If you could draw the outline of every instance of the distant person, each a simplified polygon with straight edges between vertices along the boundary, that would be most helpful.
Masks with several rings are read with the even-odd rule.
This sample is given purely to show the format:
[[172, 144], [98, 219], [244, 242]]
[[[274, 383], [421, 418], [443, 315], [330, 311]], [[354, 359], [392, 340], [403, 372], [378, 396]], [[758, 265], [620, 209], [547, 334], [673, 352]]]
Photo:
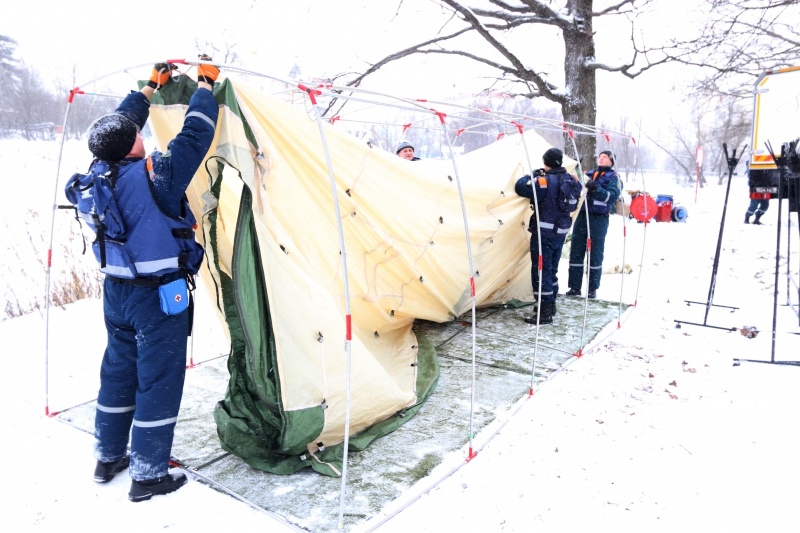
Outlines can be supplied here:
[[[567, 296], [580, 296], [584, 272], [584, 262], [587, 249], [587, 239], [591, 239], [591, 250], [589, 255], [588, 298], [595, 299], [600, 284], [604, 254], [604, 244], [609, 224], [609, 214], [615, 210], [616, 202], [621, 193], [618, 176], [613, 168], [615, 163], [613, 153], [607, 150], [600, 153], [597, 160], [598, 168], [586, 172], [586, 206], [580, 209], [573, 226], [568, 273], [568, 287]], [[589, 213], [587, 225], [586, 207]]]
[[766, 193], [750, 192], [750, 198], [751, 200], [745, 216], [744, 224], [750, 224], [750, 216], [756, 215], [752, 223], [753, 225], [763, 225], [760, 221], [761, 218], [769, 208], [769, 201], [771, 197], [771, 193]]
[[404, 159], [412, 161], [417, 161], [421, 159], [415, 156], [415, 148], [411, 143], [407, 141], [403, 141], [397, 146], [396, 151], [396, 155]]
[[[531, 317], [525, 317], [524, 321], [530, 324], [540, 324], [552, 324], [556, 310], [556, 296], [558, 292], [557, 270], [563, 246], [572, 222], [569, 213], [562, 210], [558, 205], [559, 191], [562, 180], [576, 180], [562, 166], [563, 152], [556, 148], [550, 148], [543, 155], [544, 168], [533, 171], [533, 177], [526, 175], [520, 178], [515, 185], [515, 190], [518, 195], [531, 199], [531, 205], [538, 206], [538, 212], [534, 212], [530, 219], [528, 229], [531, 233], [530, 250], [532, 263], [531, 280], [534, 294], [539, 306]], [[537, 226], [540, 230], [542, 265], [541, 292], [538, 266], [540, 253]], [[576, 181], [576, 189], [580, 190]]]
[[[95, 482], [106, 484], [127, 467], [132, 481], [128, 499], [137, 503], [178, 489], [188, 481], [183, 473], [170, 474], [168, 470], [174, 432], [183, 391], [190, 317], [188, 286], [202, 263], [204, 253], [194, 234], [195, 221], [184, 193], [213, 143], [219, 107], [211, 91], [220, 70], [211, 64], [197, 65], [197, 89], [191, 97], [181, 132], [168, 144], [166, 151], [146, 154], [140, 132], [149, 117], [150, 100], [155, 90], [170, 82], [171, 65], [155, 64], [149, 83], [139, 91], [130, 93], [112, 113], [95, 120], [88, 133], [88, 146], [95, 158], [90, 167], [90, 175], [107, 174], [124, 223], [127, 239], [124, 243], [106, 241], [102, 269], [106, 273], [103, 292], [104, 317], [108, 340], [100, 371], [100, 389], [97, 397], [95, 427]], [[125, 249], [129, 258], [113, 253], [112, 243]], [[169, 309], [176, 301], [185, 305]], [[130, 456], [126, 453], [130, 434]]]

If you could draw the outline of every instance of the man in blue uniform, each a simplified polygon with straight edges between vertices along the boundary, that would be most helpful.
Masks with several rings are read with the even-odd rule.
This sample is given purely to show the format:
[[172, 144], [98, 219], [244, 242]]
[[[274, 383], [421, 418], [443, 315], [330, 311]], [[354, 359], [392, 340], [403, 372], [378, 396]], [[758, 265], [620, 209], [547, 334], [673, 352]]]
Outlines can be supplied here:
[[[544, 168], [534, 172], [534, 177], [524, 176], [515, 183], [515, 190], [518, 195], [531, 199], [531, 203], [535, 210], [529, 221], [529, 230], [531, 234], [530, 246], [532, 265], [531, 277], [534, 295], [540, 306], [533, 316], [524, 318], [525, 322], [532, 324], [552, 324], [553, 316], [556, 312], [556, 297], [558, 290], [558, 281], [557, 277], [558, 265], [566, 236], [570, 229], [572, 221], [568, 212], [559, 208], [557, 204], [558, 192], [561, 180], [575, 180], [562, 166], [563, 152], [556, 148], [550, 148], [543, 155]], [[541, 234], [542, 275], [541, 280], [541, 292], [538, 266], [539, 262], [539, 230]]]
[[744, 223], [746, 224], [750, 224], [750, 216], [756, 215], [752, 224], [761, 225], [760, 219], [769, 208], [769, 201], [771, 197], [770, 193], [763, 193], [753, 192], [749, 194], [751, 200], [747, 210]]
[[[574, 224], [571, 242], [568, 276], [568, 287], [567, 296], [580, 296], [584, 270], [584, 260], [587, 249], [587, 240], [591, 238], [591, 247], [589, 257], [589, 282], [587, 298], [596, 299], [596, 292], [600, 285], [604, 252], [604, 244], [609, 225], [609, 215], [614, 209], [620, 194], [619, 178], [614, 169], [614, 157], [612, 151], [603, 151], [597, 158], [598, 166], [595, 170], [586, 172], [586, 207], [581, 207]], [[587, 225], [587, 207], [589, 212]]]
[[[175, 491], [186, 483], [186, 474], [168, 472], [173, 437], [183, 390], [190, 316], [186, 283], [198, 270], [203, 258], [203, 249], [194, 239], [194, 219], [185, 196], [185, 191], [213, 142], [219, 108], [211, 91], [220, 69], [210, 64], [198, 64], [198, 88], [191, 98], [182, 130], [169, 144], [166, 152], [155, 151], [146, 156], [140, 131], [149, 116], [150, 99], [156, 89], [170, 82], [170, 65], [157, 63], [148, 85], [126, 97], [112, 114], [100, 118], [90, 127], [88, 145], [94, 157], [90, 173], [108, 173], [128, 237], [122, 244], [105, 242], [101, 270], [107, 275], [104, 284], [104, 314], [108, 340], [101, 367], [101, 384], [97, 400], [95, 430], [96, 482], [105, 483], [129, 466], [132, 482], [128, 499], [138, 502]], [[125, 247], [128, 255], [116, 253], [113, 244]], [[126, 453], [130, 433], [130, 457]]]

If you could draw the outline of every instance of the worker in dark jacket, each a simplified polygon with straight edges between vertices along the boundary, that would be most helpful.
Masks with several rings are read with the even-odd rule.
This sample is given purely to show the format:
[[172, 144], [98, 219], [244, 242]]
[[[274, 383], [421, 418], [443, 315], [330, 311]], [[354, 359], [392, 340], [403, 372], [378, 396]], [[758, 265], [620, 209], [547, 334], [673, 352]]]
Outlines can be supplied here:
[[614, 154], [610, 151], [602, 151], [597, 158], [598, 167], [592, 171], [586, 171], [586, 192], [585, 207], [581, 208], [575, 220], [572, 234], [568, 274], [568, 296], [580, 296], [584, 271], [584, 264], [587, 246], [590, 246], [589, 263], [588, 298], [594, 299], [600, 284], [604, 254], [604, 244], [609, 224], [609, 214], [614, 210], [621, 191], [618, 176], [614, 170]]
[[[557, 270], [563, 246], [572, 223], [569, 213], [560, 209], [557, 204], [558, 192], [562, 179], [575, 180], [562, 166], [563, 152], [556, 148], [550, 148], [544, 153], [543, 160], [544, 168], [534, 172], [533, 178], [525, 175], [515, 183], [515, 191], [519, 195], [530, 199], [534, 212], [530, 219], [528, 228], [531, 233], [530, 248], [532, 264], [531, 277], [533, 291], [539, 306], [533, 316], [524, 318], [525, 322], [532, 324], [551, 324], [556, 310], [556, 296], [558, 292]], [[540, 255], [539, 234], [541, 235], [541, 279], [539, 273]]]
[[[106, 254], [103, 307], [108, 340], [101, 368], [95, 425], [96, 482], [105, 483], [129, 466], [132, 483], [129, 495], [131, 501], [149, 500], [152, 496], [173, 492], [186, 483], [186, 474], [168, 472], [173, 437], [183, 390], [190, 316], [187, 282], [198, 270], [203, 258], [203, 249], [194, 239], [195, 220], [188, 206], [185, 191], [213, 143], [219, 108], [211, 91], [220, 69], [210, 64], [202, 63], [198, 65], [198, 88], [191, 98], [182, 130], [169, 144], [165, 152], [155, 151], [146, 156], [140, 131], [149, 116], [150, 99], [156, 89], [170, 82], [170, 64], [156, 64], [148, 85], [126, 97], [112, 114], [100, 118], [90, 128], [88, 145], [95, 158], [89, 172], [115, 171], [114, 196], [120, 208], [128, 237], [122, 245], [128, 249], [131, 261], [118, 263], [115, 253]], [[130, 457], [126, 453], [130, 434]]]

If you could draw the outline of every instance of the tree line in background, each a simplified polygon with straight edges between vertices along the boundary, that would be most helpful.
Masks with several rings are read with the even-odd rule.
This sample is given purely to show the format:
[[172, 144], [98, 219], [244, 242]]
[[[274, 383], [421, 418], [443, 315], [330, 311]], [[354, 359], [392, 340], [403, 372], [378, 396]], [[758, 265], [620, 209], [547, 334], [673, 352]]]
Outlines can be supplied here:
[[[38, 139], [50, 140], [55, 138], [56, 130], [63, 122], [68, 97], [73, 86], [68, 87], [62, 82], [54, 81], [52, 89], [47, 86], [40, 75], [33, 67], [16, 57], [17, 42], [9, 36], [0, 35], [0, 75], [4, 81], [3, 89], [0, 93], [0, 137], [21, 137], [29, 140]], [[70, 109], [70, 117], [65, 134], [72, 138], [80, 138], [97, 116], [111, 112], [116, 106], [116, 100], [102, 97], [85, 97], [75, 99]]]

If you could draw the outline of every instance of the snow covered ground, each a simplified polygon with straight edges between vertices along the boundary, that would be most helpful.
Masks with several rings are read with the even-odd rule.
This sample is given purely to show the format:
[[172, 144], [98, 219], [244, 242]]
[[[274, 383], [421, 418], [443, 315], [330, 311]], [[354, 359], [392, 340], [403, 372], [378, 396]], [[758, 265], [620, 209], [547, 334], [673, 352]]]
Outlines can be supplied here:
[[[624, 277], [623, 300], [637, 305], [622, 326], [595, 351], [575, 361], [528, 399], [478, 456], [423, 495], [425, 480], [358, 530], [403, 531], [553, 531], [598, 530], [621, 531], [795, 531], [800, 517], [800, 463], [795, 458], [800, 445], [800, 367], [743, 362], [734, 367], [733, 358], [770, 360], [778, 204], [773, 201], [761, 227], [742, 224], [747, 201], [746, 179], [739, 175], [732, 184], [713, 303], [739, 309], [712, 308], [706, 323], [724, 328], [756, 327], [761, 332], [753, 339], [734, 331], [689, 325], [676, 329], [674, 319], [703, 323], [705, 305], [686, 306], [685, 300], [706, 302], [726, 188], [713, 184], [697, 191], [679, 186], [667, 175], [644, 183], [653, 194], [672, 194], [689, 212], [687, 223], [628, 224], [624, 258], [634, 272]], [[128, 479], [124, 474], [105, 486], [92, 482], [91, 436], [45, 415], [45, 406], [64, 407], [94, 398], [103, 335], [97, 302], [83, 301], [51, 313], [51, 367], [45, 372], [43, 317], [38, 312], [0, 322], [0, 335], [5, 359], [0, 398], [7, 407], [0, 465], [7, 479], [3, 520], [8, 531], [150, 531], [158, 528], [189, 532], [229, 529], [290, 530], [278, 520], [195, 481], [178, 492], [135, 505], [127, 501]], [[36, 298], [43, 288], [41, 229], [48, 229], [58, 146], [51, 142], [0, 141], [0, 161], [7, 174], [7, 193], [0, 199], [3, 215], [2, 275], [17, 302]], [[800, 360], [798, 319], [786, 305], [786, 247], [784, 242], [780, 267], [775, 360]], [[615, 216], [607, 244], [607, 270], [622, 260], [622, 218]], [[78, 145], [66, 151], [62, 175], [84, 167], [89, 158]], [[623, 276], [606, 274], [598, 297], [617, 300]], [[797, 277], [798, 221], [793, 214], [791, 267]], [[59, 329], [77, 316], [85, 321], [85, 330]], [[782, 236], [787, 235], [785, 202]], [[46, 374], [51, 396], [44, 396]], [[626, 188], [642, 188], [642, 183], [626, 184]]]

